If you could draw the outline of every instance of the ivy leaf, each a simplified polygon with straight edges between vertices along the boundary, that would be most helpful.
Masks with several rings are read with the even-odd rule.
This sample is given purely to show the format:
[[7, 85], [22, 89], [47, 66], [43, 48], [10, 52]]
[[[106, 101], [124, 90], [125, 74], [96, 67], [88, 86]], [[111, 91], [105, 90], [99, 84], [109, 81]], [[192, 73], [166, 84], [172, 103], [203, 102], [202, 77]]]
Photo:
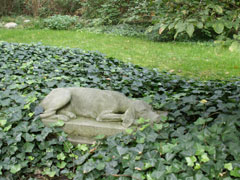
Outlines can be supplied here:
[[24, 133], [23, 136], [24, 139], [28, 142], [32, 142], [34, 140], [34, 136], [28, 133]]
[[204, 163], [209, 161], [210, 160], [207, 154], [208, 153], [205, 153], [201, 155], [201, 162], [205, 162]]
[[66, 157], [62, 151], [61, 153], [57, 155], [57, 159], [60, 160], [65, 160]]
[[199, 170], [201, 167], [202, 166], [198, 163], [196, 163], [194, 167], [195, 170]]
[[79, 144], [78, 143], [77, 148], [79, 151], [84, 151], [84, 152], [88, 150], [88, 146], [85, 144]]
[[205, 150], [204, 146], [200, 145], [201, 144], [197, 144], [195, 145], [196, 151], [195, 155], [200, 155], [204, 154]]
[[73, 147], [72, 143], [68, 142], [65, 142], [64, 145], [64, 150], [66, 153], [70, 153]]
[[190, 156], [192, 157], [185, 157], [186, 161], [187, 161], [187, 165], [191, 167], [193, 167], [195, 162], [197, 161], [197, 158], [194, 156]]
[[139, 125], [141, 124], [143, 124], [150, 121], [148, 120], [143, 119], [145, 118], [141, 118], [136, 121]]
[[7, 121], [8, 120], [0, 120], [0, 127], [4, 127], [6, 125]]
[[132, 128], [128, 128], [125, 130], [127, 134], [132, 134], [133, 133], [133, 129]]
[[12, 166], [11, 167], [10, 172], [13, 174], [15, 174], [20, 171], [22, 167], [21, 166], [20, 164], [16, 164]]
[[48, 175], [50, 177], [54, 177], [56, 173], [56, 171], [52, 170], [49, 168], [44, 168], [43, 173], [44, 175]]
[[240, 177], [240, 168], [239, 167], [235, 167], [233, 171], [232, 169], [230, 172], [230, 175], [234, 177]]
[[3, 130], [4, 132], [8, 132], [12, 127], [11, 123], [10, 125], [6, 126]]
[[105, 163], [101, 162], [97, 164], [96, 169], [98, 169], [100, 171], [104, 169], [105, 167]]
[[155, 131], [158, 131], [162, 129], [163, 127], [163, 125], [161, 124], [154, 124], [154, 127], [153, 127]]
[[195, 125], [204, 125], [206, 122], [206, 120], [202, 118], [198, 118], [197, 121], [194, 122]]
[[225, 165], [224, 163], [224, 168], [230, 171], [234, 170], [233, 169], [232, 163], [226, 163]]
[[23, 147], [25, 152], [32, 152], [33, 149], [35, 145], [32, 143], [26, 142], [28, 143], [25, 143]]
[[66, 165], [67, 163], [63, 161], [59, 162], [57, 162], [57, 167], [61, 169], [63, 169]]
[[94, 169], [95, 169], [95, 164], [91, 161], [88, 162], [83, 165], [83, 172], [84, 174], [88, 173]]
[[57, 122], [53, 124], [53, 127], [61, 127], [65, 125], [65, 122], [62, 120], [58, 120]]
[[127, 153], [128, 152], [128, 148], [124, 148], [120, 146], [117, 146], [117, 150], [120, 156], [122, 156], [122, 155]]

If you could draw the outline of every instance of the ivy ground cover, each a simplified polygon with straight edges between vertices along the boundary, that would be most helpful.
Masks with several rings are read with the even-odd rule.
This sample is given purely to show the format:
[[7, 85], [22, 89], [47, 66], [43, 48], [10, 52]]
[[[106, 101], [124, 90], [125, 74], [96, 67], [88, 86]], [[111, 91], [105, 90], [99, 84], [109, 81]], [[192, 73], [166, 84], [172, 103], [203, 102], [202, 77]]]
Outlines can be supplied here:
[[[129, 63], [125, 63], [113, 58], [106, 58], [102, 54], [75, 49], [58, 48], [36, 44], [23, 44], [0, 42], [0, 49], [0, 176], [4, 179], [29, 179], [61, 177], [68, 179], [84, 180], [105, 179], [138, 179], [155, 180], [160, 179], [173, 180], [177, 179], [184, 180], [196, 180], [219, 179], [228, 180], [240, 178], [240, 82], [238, 77], [233, 81], [198, 81], [190, 79], [186, 79], [167, 73], [161, 73], [156, 69], [146, 69]], [[66, 140], [66, 135], [59, 129], [65, 124], [60, 121], [52, 127], [45, 127], [41, 122], [38, 116], [42, 109], [37, 106], [42, 98], [54, 88], [73, 86], [115, 90], [123, 93], [132, 98], [142, 98], [153, 105], [156, 110], [168, 111], [169, 115], [159, 124], [149, 125], [147, 120], [142, 119], [138, 120], [138, 131], [133, 127], [127, 130], [125, 134], [120, 134], [101, 140], [95, 145], [91, 146], [83, 145], [74, 146]]]
[[43, 30], [32, 30], [20, 29], [12, 30], [0, 29], [0, 41], [26, 43], [37, 42], [41, 42], [45, 45], [60, 46], [64, 47], [79, 48], [87, 50], [97, 51], [97, 50], [109, 56], [128, 62], [134, 63], [144, 67], [157, 68], [161, 71], [169, 71], [189, 77], [205, 79], [228, 79], [234, 76], [240, 76], [240, 52], [237, 51], [231, 52], [228, 49], [212, 43], [193, 43], [169, 42], [167, 43], [153, 42], [138, 38], [134, 38], [103, 34], [99, 34], [87, 32], [65, 31]]

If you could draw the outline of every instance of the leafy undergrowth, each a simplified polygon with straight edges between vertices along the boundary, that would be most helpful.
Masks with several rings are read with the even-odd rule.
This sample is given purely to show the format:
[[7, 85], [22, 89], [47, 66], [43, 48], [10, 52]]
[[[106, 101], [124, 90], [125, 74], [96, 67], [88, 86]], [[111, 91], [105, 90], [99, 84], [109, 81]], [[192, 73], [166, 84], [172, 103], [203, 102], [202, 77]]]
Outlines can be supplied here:
[[[180, 179], [185, 180], [222, 179], [227, 180], [240, 178], [240, 83], [239, 78], [232, 82], [224, 81], [197, 81], [189, 79], [184, 79], [178, 76], [147, 69], [130, 64], [126, 64], [113, 58], [107, 58], [98, 53], [90, 52], [85, 52], [79, 49], [66, 49], [44, 46], [37, 44], [31, 45], [1, 42], [0, 47], [0, 141], [0, 175], [5, 178], [14, 179], [36, 179], [53, 178], [58, 176], [70, 179], [145, 179], [149, 180], [156, 179]], [[134, 98], [143, 98], [154, 106], [156, 110], [170, 111], [168, 117], [164, 118], [161, 123], [151, 126], [143, 119], [138, 120], [139, 128], [137, 132], [134, 127], [123, 134], [119, 134], [100, 141], [95, 146], [80, 145], [74, 146], [66, 140], [66, 136], [58, 126], [64, 125], [59, 122], [53, 127], [44, 127], [38, 116], [41, 111], [37, 106], [41, 99], [54, 88], [71, 86], [89, 87], [116, 90]]]

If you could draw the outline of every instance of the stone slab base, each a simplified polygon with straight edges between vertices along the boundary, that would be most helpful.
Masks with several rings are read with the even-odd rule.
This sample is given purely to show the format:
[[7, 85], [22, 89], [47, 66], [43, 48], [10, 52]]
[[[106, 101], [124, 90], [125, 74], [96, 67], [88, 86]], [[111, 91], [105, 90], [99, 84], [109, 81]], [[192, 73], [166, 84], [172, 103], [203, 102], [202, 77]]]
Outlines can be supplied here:
[[[88, 118], [81, 117], [76, 119], [65, 122], [65, 124], [63, 127], [64, 132], [66, 132], [69, 136], [69, 140], [74, 144], [80, 144], [78, 143], [87, 144], [93, 144], [95, 141], [94, 137], [98, 135], [104, 135], [108, 136], [116, 134], [121, 132], [125, 130], [127, 128], [124, 128], [121, 124], [121, 122], [97, 122], [96, 120]], [[50, 119], [42, 119], [42, 120], [45, 125], [49, 125], [56, 122], [56, 120], [52, 119], [48, 118]]]

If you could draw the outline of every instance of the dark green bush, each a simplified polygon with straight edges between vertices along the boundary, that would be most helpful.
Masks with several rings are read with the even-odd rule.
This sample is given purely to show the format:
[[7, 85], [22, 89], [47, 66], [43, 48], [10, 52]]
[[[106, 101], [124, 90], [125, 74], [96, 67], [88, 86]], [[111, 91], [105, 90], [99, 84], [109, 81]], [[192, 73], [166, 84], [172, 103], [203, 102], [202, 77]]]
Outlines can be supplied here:
[[89, 18], [91, 19], [98, 18], [102, 19], [102, 24], [105, 25], [113, 25], [121, 23], [148, 23], [150, 22], [152, 10], [154, 6], [154, 2], [151, 0], [150, 1], [146, 0], [136, 0], [132, 1], [128, 0], [111, 0], [99, 1], [89, 0], [82, 3], [82, 14], [84, 18]]
[[[232, 81], [201, 81], [186, 79], [166, 73], [160, 73], [155, 69], [151, 70], [130, 64], [126, 64], [113, 58], [107, 58], [96, 52], [85, 52], [79, 49], [67, 49], [44, 46], [38, 44], [32, 45], [0, 42], [0, 49], [0, 175], [6, 179], [27, 179], [46, 176], [50, 177], [65, 176], [69, 179], [75, 178], [76, 180], [85, 179], [173, 179], [222, 179], [227, 180], [239, 178], [240, 162], [240, 84], [239, 77]], [[92, 147], [84, 145], [73, 146], [66, 139], [66, 135], [57, 127], [64, 125], [59, 121], [54, 128], [44, 127], [38, 116], [42, 110], [36, 106], [53, 88], [76, 86], [115, 90], [123, 93], [130, 97], [143, 98], [154, 106], [155, 110], [165, 110], [169, 112], [168, 117], [163, 119], [161, 123], [150, 127], [143, 118], [138, 121], [140, 127], [139, 132], [129, 128], [126, 134], [119, 134], [108, 138]]]

